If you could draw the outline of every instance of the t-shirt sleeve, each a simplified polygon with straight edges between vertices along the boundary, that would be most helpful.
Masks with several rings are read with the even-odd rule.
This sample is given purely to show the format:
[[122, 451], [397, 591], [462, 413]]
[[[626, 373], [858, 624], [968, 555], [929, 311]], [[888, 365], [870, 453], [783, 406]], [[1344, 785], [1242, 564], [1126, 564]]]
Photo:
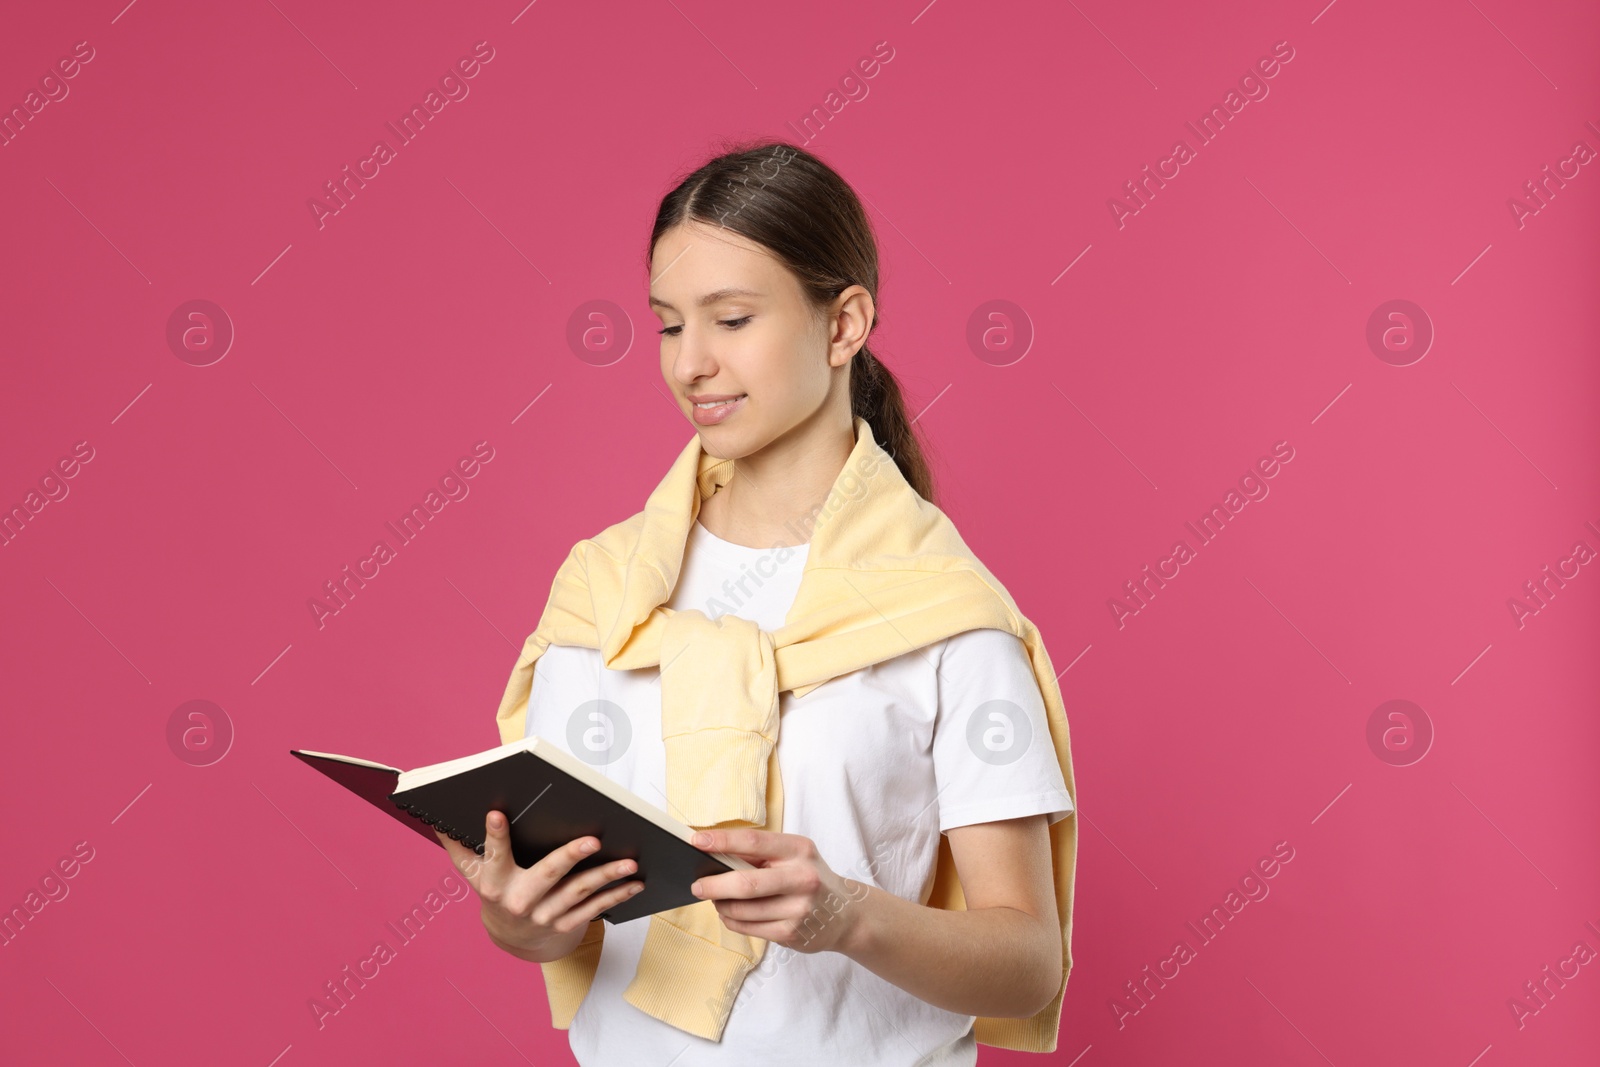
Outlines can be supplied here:
[[941, 832], [964, 825], [1044, 814], [1051, 825], [1074, 811], [1049, 731], [1044, 701], [1023, 641], [1008, 631], [982, 627], [955, 634], [943, 643], [937, 674], [938, 702], [932, 748]]

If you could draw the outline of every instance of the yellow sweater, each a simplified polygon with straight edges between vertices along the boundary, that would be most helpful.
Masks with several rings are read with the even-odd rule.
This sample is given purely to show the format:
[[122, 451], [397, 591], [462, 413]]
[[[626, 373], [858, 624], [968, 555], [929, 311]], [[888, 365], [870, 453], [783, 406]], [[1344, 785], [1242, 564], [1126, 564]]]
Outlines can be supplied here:
[[[945, 513], [915, 493], [862, 418], [855, 418], [855, 445], [816, 521], [799, 589], [784, 626], [770, 633], [737, 616], [667, 608], [701, 504], [730, 479], [735, 463], [708, 455], [695, 434], [639, 513], [575, 545], [556, 574], [547, 605], [514, 666], [496, 717], [502, 744], [523, 738], [535, 663], [551, 644], [597, 648], [610, 669], [660, 668], [667, 797], [671, 814], [696, 829], [744, 825], [781, 832], [783, 796], [778, 766], [779, 692], [803, 695], [829, 680], [974, 628], [999, 628], [1023, 639], [1047, 710], [1049, 734], [1070, 796], [1076, 801], [1063, 700], [1040, 634], [993, 575], [972, 554]], [[685, 1032], [719, 1042], [741, 982], [762, 958], [767, 941], [727, 930], [710, 900], [652, 914], [636, 972], [623, 994], [628, 1003]], [[1049, 827], [1055, 895], [1060, 921], [1064, 979], [1051, 1003], [1031, 1018], [976, 1018], [975, 1038], [994, 1047], [1037, 1052], [1055, 1051], [1064, 989], [1071, 966], [1070, 940], [1077, 839], [1075, 814]], [[542, 966], [554, 1028], [567, 1029], [593, 979], [603, 943], [604, 920], [594, 919], [576, 951]], [[953, 910], [967, 906], [947, 840], [941, 836], [930, 906]]]

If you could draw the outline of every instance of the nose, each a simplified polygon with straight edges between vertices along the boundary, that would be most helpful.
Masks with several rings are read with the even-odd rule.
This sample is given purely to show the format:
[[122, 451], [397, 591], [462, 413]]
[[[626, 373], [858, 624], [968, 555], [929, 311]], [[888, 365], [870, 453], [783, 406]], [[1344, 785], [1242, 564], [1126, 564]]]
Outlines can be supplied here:
[[672, 365], [672, 375], [681, 389], [687, 390], [697, 382], [712, 377], [717, 373], [719, 366], [708, 345], [686, 324], [678, 337], [677, 350]]

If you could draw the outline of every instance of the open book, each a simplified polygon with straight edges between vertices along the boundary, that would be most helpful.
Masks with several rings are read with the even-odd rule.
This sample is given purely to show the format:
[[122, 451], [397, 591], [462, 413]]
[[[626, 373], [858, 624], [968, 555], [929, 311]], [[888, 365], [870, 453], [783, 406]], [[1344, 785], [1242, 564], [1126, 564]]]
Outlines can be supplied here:
[[629, 880], [642, 880], [646, 887], [599, 916], [614, 924], [700, 901], [688, 889], [696, 879], [732, 870], [752, 870], [753, 865], [735, 856], [702, 850], [691, 843], [693, 830], [544, 738], [535, 735], [490, 750], [406, 771], [351, 756], [291, 749], [293, 755], [442, 847], [432, 827], [483, 854], [485, 821], [489, 810], [501, 810], [507, 819], [515, 864], [526, 868], [577, 837], [595, 836], [602, 847], [570, 867], [570, 874], [628, 857], [636, 862], [636, 871], [596, 889], [597, 893]]

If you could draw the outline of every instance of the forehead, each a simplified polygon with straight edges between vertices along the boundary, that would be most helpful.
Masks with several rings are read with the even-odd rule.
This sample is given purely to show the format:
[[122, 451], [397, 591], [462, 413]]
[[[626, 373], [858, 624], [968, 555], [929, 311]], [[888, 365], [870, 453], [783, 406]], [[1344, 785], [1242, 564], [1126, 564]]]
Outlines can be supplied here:
[[692, 306], [705, 306], [733, 296], [757, 297], [782, 295], [786, 271], [768, 250], [742, 236], [718, 227], [692, 224], [669, 229], [657, 243], [652, 253], [649, 302], [652, 307], [671, 307], [679, 310]]

